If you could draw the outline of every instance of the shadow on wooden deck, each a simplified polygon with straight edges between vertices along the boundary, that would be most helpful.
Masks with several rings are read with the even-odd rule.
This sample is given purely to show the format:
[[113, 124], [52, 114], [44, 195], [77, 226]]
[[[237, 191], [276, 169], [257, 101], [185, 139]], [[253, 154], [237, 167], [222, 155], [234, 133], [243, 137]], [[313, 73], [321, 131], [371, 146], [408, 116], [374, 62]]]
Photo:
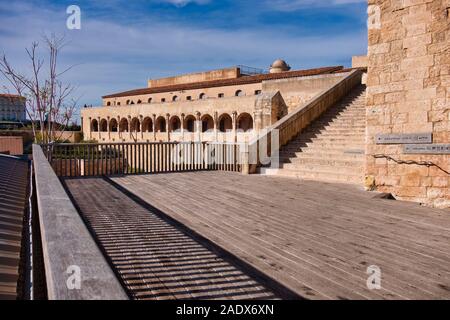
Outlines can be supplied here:
[[137, 299], [301, 299], [301, 297], [248, 264], [191, 229], [181, 224], [160, 210], [154, 207], [108, 178], [83, 178], [81, 179], [65, 179], [63, 182], [77, 209], [121, 281], [131, 297]]

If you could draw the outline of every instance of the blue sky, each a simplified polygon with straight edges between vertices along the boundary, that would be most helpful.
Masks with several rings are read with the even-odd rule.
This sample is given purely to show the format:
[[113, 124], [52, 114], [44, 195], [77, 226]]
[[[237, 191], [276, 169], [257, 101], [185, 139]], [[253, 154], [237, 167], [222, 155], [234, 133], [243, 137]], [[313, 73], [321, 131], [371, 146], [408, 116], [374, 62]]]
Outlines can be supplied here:
[[[19, 0], [6, 2], [2, 0], [0, 4], [0, 53], [5, 53], [18, 68], [26, 72], [28, 65], [25, 50], [34, 40], [40, 40], [43, 34], [65, 34], [68, 43], [61, 55], [61, 69], [70, 65], [76, 65], [64, 78], [78, 87], [76, 94], [81, 105], [86, 104], [100, 105], [102, 95], [129, 89], [146, 87], [146, 79], [212, 69], [242, 64], [266, 69], [275, 58], [284, 58], [295, 69], [299, 69], [332, 65], [350, 66], [352, 55], [365, 54], [367, 49], [366, 11], [367, 2], [363, 0], [222, 0], [147, 0], [51, 1]], [[67, 30], [66, 25], [66, 8], [74, 3], [81, 8], [82, 19], [81, 30]], [[0, 86], [6, 85], [5, 79], [0, 79]]]

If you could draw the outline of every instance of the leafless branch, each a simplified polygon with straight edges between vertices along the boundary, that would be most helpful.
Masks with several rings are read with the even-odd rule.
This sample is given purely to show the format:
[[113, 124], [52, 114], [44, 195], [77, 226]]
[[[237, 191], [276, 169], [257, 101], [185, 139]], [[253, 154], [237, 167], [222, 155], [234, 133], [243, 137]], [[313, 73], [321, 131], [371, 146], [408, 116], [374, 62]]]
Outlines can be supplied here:
[[76, 88], [70, 84], [64, 84], [59, 78], [74, 67], [72, 65], [61, 72], [58, 71], [58, 59], [60, 51], [66, 45], [65, 36], [59, 37], [53, 34], [49, 36], [44, 36], [44, 42], [47, 49], [49, 57], [48, 62], [48, 74], [44, 76], [44, 59], [40, 58], [38, 54], [39, 42], [33, 42], [30, 47], [25, 50], [31, 63], [30, 74], [27, 76], [20, 73], [13, 68], [4, 54], [0, 60], [0, 73], [10, 84], [18, 94], [26, 99], [26, 113], [31, 121], [35, 140], [37, 140], [36, 123], [39, 123], [40, 135], [41, 142], [48, 143], [60, 139], [63, 133], [73, 118], [77, 107], [77, 100], [70, 100]]

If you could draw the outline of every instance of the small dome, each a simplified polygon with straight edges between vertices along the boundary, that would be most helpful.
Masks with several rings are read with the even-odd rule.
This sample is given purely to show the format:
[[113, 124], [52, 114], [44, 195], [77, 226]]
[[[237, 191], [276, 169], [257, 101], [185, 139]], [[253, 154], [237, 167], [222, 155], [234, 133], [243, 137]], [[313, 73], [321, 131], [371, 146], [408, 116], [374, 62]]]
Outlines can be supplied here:
[[276, 59], [272, 64], [270, 68], [270, 73], [277, 73], [287, 71], [289, 71], [291, 68], [285, 61], [281, 59]]

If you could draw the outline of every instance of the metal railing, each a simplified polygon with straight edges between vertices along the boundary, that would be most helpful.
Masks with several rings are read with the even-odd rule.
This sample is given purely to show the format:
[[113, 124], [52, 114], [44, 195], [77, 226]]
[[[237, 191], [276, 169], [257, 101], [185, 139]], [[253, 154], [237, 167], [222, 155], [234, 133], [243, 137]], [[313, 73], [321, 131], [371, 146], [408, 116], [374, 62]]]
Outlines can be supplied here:
[[208, 170], [216, 170], [240, 172], [242, 165], [241, 148], [240, 144], [196, 142], [150, 142], [136, 143], [79, 143], [45, 144], [41, 145], [43, 152], [57, 175], [62, 177], [92, 176], [126, 174], [140, 174]]
[[242, 65], [238, 65], [236, 66], [240, 69], [240, 73], [244, 75], [251, 75], [249, 76], [256, 75], [265, 74], [269, 72], [265, 70], [264, 69], [251, 67]]

